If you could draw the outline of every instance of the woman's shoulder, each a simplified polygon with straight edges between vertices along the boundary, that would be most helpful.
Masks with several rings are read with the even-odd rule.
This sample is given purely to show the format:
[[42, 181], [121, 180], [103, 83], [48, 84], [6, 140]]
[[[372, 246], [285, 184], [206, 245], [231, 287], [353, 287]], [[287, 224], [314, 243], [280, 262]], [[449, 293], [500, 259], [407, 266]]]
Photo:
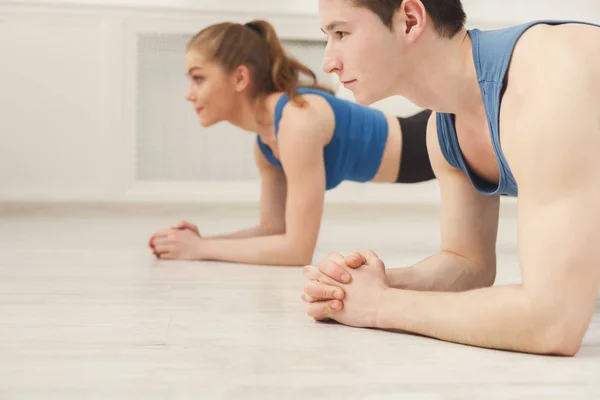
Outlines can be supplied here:
[[327, 143], [332, 136], [335, 125], [335, 113], [328, 100], [324, 97], [318, 94], [310, 93], [298, 94], [302, 101], [300, 104], [294, 101], [288, 101], [282, 111], [279, 123], [279, 132], [278, 136], [294, 134], [301, 134], [303, 139], [311, 138], [316, 139], [323, 138]]

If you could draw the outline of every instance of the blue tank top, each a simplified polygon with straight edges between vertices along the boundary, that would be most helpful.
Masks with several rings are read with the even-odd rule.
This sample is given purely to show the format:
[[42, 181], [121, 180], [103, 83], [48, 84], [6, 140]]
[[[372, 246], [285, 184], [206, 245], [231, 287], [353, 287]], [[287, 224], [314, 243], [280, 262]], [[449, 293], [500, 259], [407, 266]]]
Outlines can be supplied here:
[[515, 45], [524, 32], [531, 27], [538, 24], [558, 25], [568, 23], [580, 23], [597, 26], [590, 23], [574, 21], [563, 21], [541, 20], [499, 30], [483, 31], [476, 29], [468, 31], [472, 40], [472, 49], [478, 82], [483, 100], [494, 152], [496, 156], [499, 168], [499, 181], [498, 185], [485, 181], [468, 168], [458, 142], [453, 114], [443, 113], [437, 113], [436, 121], [438, 137], [442, 153], [450, 165], [465, 172], [478, 192], [488, 196], [499, 195], [518, 196], [518, 185], [515, 179], [501, 148], [499, 125], [500, 109], [504, 88], [505, 78]]
[[[296, 90], [300, 94], [314, 94], [319, 95], [326, 99], [333, 110], [335, 118], [335, 127], [331, 141], [324, 149], [323, 153], [326, 176], [326, 186], [327, 190], [333, 189], [345, 180], [360, 182], [367, 182], [373, 179], [379, 169], [388, 135], [388, 122], [383, 112], [338, 98], [331, 94], [321, 90], [306, 88], [300, 88]], [[263, 154], [270, 163], [278, 168], [283, 169], [280, 161], [276, 159], [271, 150], [257, 135], [257, 142]], [[285, 93], [276, 105], [275, 114], [275, 133], [277, 137], [283, 110], [289, 99]]]

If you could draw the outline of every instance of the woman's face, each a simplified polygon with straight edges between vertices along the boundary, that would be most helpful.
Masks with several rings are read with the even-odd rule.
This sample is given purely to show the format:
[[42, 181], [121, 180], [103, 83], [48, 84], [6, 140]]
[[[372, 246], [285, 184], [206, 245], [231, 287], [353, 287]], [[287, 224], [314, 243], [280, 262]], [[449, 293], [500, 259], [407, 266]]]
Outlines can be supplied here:
[[207, 61], [198, 51], [191, 50], [186, 53], [186, 69], [190, 82], [190, 86], [186, 99], [192, 103], [203, 127], [209, 127], [219, 122], [229, 120], [241, 95], [236, 89], [236, 84], [235, 79], [232, 75], [228, 75], [220, 66], [215, 63]]

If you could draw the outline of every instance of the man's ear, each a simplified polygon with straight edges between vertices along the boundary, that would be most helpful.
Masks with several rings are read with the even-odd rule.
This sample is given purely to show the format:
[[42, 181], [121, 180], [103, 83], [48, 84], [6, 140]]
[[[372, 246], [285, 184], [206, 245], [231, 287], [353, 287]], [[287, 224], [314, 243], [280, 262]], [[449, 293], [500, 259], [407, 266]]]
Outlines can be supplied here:
[[430, 18], [421, 0], [404, 0], [400, 7], [396, 12], [394, 16], [394, 26], [396, 30], [401, 30], [401, 34], [405, 36], [409, 43], [414, 43], [420, 36], [429, 22], [430, 24]]

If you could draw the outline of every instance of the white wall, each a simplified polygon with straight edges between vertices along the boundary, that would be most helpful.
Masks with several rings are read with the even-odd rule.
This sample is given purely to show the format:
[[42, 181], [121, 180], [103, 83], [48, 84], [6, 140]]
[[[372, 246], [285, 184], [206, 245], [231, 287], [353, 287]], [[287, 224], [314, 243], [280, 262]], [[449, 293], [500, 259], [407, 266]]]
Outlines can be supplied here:
[[[136, 115], [140, 103], [136, 96], [138, 92], [138, 36], [149, 34], [187, 34], [195, 32], [207, 24], [223, 20], [245, 21], [257, 17], [268, 17], [284, 39], [322, 40], [316, 13], [316, 0], [280, 1], [214, 0], [56, 0], [20, 1], [4, 0], [0, 5], [0, 108], [0, 200], [152, 201], [223, 201], [241, 198], [253, 202], [259, 198], [256, 178], [233, 181], [179, 181], [175, 179], [144, 181], [138, 176], [140, 156], [136, 134], [139, 127]], [[599, 1], [583, 0], [566, 5], [557, 1], [492, 1], [470, 0], [465, 2], [471, 15], [470, 24], [493, 26], [539, 17], [553, 17], [583, 19], [600, 22]], [[401, 185], [364, 185], [348, 183], [328, 194], [329, 201], [413, 203], [438, 201], [436, 183], [406, 187]], [[394, 98], [376, 104], [380, 109], [405, 115], [417, 109], [405, 100]], [[208, 168], [228, 168], [219, 164], [222, 157], [213, 157]]]
[[318, 0], [254, 0], [250, 1], [246, 0], [192, 0], [8, 0], [8, 3], [23, 4], [27, 3], [36, 4], [61, 5], [73, 6], [71, 5], [98, 7], [110, 7], [122, 9], [127, 8], [143, 9], [141, 8], [180, 10], [190, 10], [209, 11], [223, 13], [277, 14], [310, 15], [316, 15], [317, 11]]
[[510, 24], [542, 19], [558, 19], [563, 20], [567, 19], [582, 20], [593, 22], [600, 23], [600, 1], [596, 0], [575, 0], [571, 1], [557, 0], [462, 0], [468, 16], [470, 25], [475, 25], [488, 22], [510, 23]]
[[95, 17], [61, 15], [45, 16], [35, 13], [8, 14], [3, 11], [0, 15], [0, 52], [3, 61], [0, 66], [0, 101], [2, 112], [0, 123], [0, 196], [4, 198], [43, 197], [50, 194], [73, 196], [94, 196], [103, 193], [110, 184], [115, 173], [112, 152], [115, 137], [107, 134], [112, 116], [110, 97], [115, 94], [109, 92], [107, 62], [108, 50], [105, 45], [103, 21]]
[[[147, 8], [179, 10], [195, 10], [219, 12], [261, 14], [290, 14], [317, 15], [318, 0], [195, 0], [4, 0], [3, 3], [14, 4], [80, 5], [94, 7], [136, 8], [138, 9]], [[559, 0], [463, 0], [462, 1], [472, 23], [489, 22], [507, 22], [511, 23], [539, 19], [580, 19], [600, 22], [600, 1], [594, 0], [575, 0], [571, 2]]]
[[[51, 4], [41, 5], [30, 2], [0, 3], [0, 88], [0, 104], [3, 110], [0, 125], [0, 200], [24, 201], [29, 200], [106, 201], [168, 199], [195, 200], [218, 200], [232, 197], [231, 184], [221, 182], [205, 182], [181, 186], [185, 189], [172, 194], [164, 185], [178, 182], [160, 182], [140, 183], [136, 177], [138, 162], [135, 133], [139, 125], [136, 116], [140, 103], [136, 96], [138, 92], [138, 38], [148, 34], [193, 34], [206, 25], [227, 19], [245, 21], [251, 16], [244, 14], [208, 12], [199, 10], [173, 10], [139, 7], [128, 9], [119, 7], [73, 6], [62, 1], [60, 7]], [[301, 18], [289, 11], [273, 19], [284, 38], [323, 38], [316, 28], [314, 16]], [[255, 198], [257, 185], [255, 179], [233, 187], [249, 193], [247, 200]], [[229, 165], [216, 165], [220, 158], [215, 156], [216, 162], [209, 168], [224, 169]]]

